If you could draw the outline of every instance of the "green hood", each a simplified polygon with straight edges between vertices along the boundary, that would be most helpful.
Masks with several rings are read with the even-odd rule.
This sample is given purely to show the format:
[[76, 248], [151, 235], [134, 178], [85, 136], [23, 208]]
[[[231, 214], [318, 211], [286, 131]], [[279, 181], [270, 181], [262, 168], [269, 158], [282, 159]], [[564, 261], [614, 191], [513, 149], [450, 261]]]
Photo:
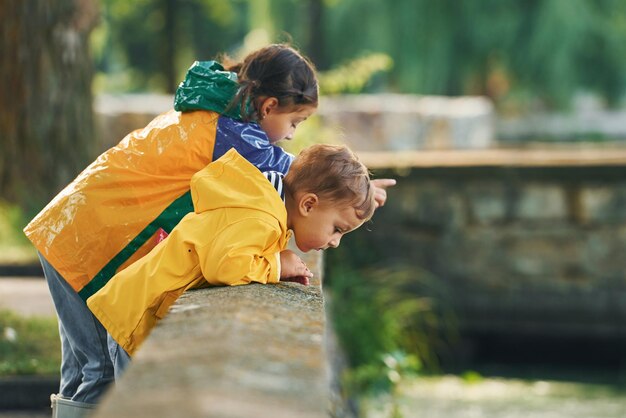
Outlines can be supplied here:
[[[174, 99], [174, 109], [178, 111], [207, 110], [220, 113], [235, 119], [241, 120], [240, 105], [233, 106], [228, 112], [224, 112], [237, 93], [239, 86], [236, 73], [224, 70], [223, 66], [216, 61], [195, 61], [189, 69], [184, 80], [181, 82], [176, 91]], [[249, 104], [245, 107], [248, 111]]]

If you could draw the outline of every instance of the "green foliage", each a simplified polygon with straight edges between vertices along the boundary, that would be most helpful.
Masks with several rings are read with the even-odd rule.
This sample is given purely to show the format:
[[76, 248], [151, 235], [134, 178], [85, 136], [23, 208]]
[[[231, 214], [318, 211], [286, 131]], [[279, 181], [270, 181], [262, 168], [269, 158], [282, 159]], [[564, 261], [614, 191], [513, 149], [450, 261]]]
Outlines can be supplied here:
[[328, 258], [328, 283], [332, 300], [331, 311], [337, 333], [351, 365], [351, 370], [346, 379], [349, 390], [357, 395], [369, 391], [390, 391], [404, 376], [416, 373], [422, 370], [431, 371], [437, 370], [439, 364], [437, 351], [451, 339], [454, 332], [454, 318], [443, 304], [444, 298], [435, 278], [423, 271], [410, 268], [397, 267], [393, 269], [368, 267], [356, 269], [352, 266], [362, 265], [351, 260], [347, 251]]
[[350, 393], [358, 398], [364, 396], [365, 400], [368, 396], [375, 396], [381, 393], [385, 393], [390, 395], [390, 418], [404, 418], [399, 403], [401, 396], [399, 389], [403, 383], [415, 379], [422, 366], [417, 357], [413, 355], [408, 355], [401, 351], [396, 351], [382, 356], [379, 362], [366, 364], [362, 366], [352, 369], [346, 376], [344, 383]]
[[[581, 90], [593, 91], [605, 97], [610, 104], [616, 105], [623, 96], [626, 82], [626, 3], [619, 0], [552, 0], [548, 1], [488, 0], [459, 2], [451, 0], [407, 0], [388, 2], [376, 0], [315, 0], [304, 2], [292, 0], [239, 1], [205, 0], [143, 0], [129, 3], [118, 0], [103, 0], [103, 24], [93, 38], [100, 75], [97, 85], [104, 89], [163, 90], [166, 44], [173, 41], [176, 70], [180, 79], [193, 60], [214, 58], [220, 51], [233, 52], [240, 49], [243, 43], [255, 44], [250, 38], [263, 33], [263, 42], [289, 39], [320, 67], [323, 93], [352, 92], [368, 88], [364, 83], [374, 72], [389, 71], [379, 78], [383, 89], [407, 93], [452, 95], [475, 94], [487, 95], [511, 109], [523, 107], [540, 99], [546, 106], [566, 108], [573, 94]], [[329, 71], [352, 57], [361, 57], [367, 50], [379, 53]], [[320, 19], [311, 19], [311, 12], [320, 9]], [[536, 100], [517, 102], [528, 95]]]
[[55, 374], [59, 372], [61, 352], [57, 323], [55, 318], [25, 318], [9, 311], [0, 311], [0, 375], [49, 374]]
[[[335, 69], [319, 73], [320, 89], [322, 94], [357, 93], [361, 92], [376, 73], [387, 71], [391, 68], [392, 63], [389, 57], [383, 54], [370, 54], [351, 61]], [[278, 144], [289, 152], [296, 155], [303, 149], [311, 145], [318, 143], [342, 144], [341, 133], [327, 125], [323, 125], [319, 116], [314, 115], [305, 122], [299, 126], [292, 141], [283, 141]]]
[[367, 84], [376, 73], [389, 71], [392, 68], [393, 62], [389, 56], [385, 54], [369, 54], [351, 61], [345, 64], [324, 72], [319, 73], [320, 94], [358, 93], [362, 92]]
[[282, 141], [278, 144], [287, 151], [295, 155], [296, 155], [303, 149], [314, 144], [321, 143], [334, 144], [338, 144], [342, 143], [341, 139], [338, 132], [332, 129], [328, 125], [323, 125], [321, 120], [318, 115], [314, 115], [305, 122], [299, 125], [294, 138], [290, 141]]
[[[161, 0], [143, 0], [132, 2], [120, 0], [102, 0], [102, 24], [92, 38], [92, 48], [94, 52], [97, 72], [95, 82], [96, 90], [118, 92], [152, 91], [159, 92], [167, 91], [165, 76], [168, 66], [173, 65], [178, 81], [182, 80], [187, 69], [193, 61], [214, 59], [218, 53], [231, 51], [247, 33], [247, 22], [242, 7], [246, 6], [245, 2], [214, 0], [165, 1]], [[167, 45], [173, 44], [173, 57], [167, 56]], [[168, 3], [174, 6], [168, 9]]]
[[450, 0], [432, 1], [426, 0], [383, 2], [372, 0], [341, 0], [328, 5], [326, 43], [330, 63], [368, 48], [389, 54], [396, 64], [389, 76], [389, 88], [408, 93], [456, 95], [467, 94], [486, 94], [498, 102], [525, 91], [552, 107], [565, 107], [574, 93], [582, 89], [596, 91], [614, 104], [623, 95], [625, 85], [626, 45], [623, 41], [626, 30], [626, 5], [616, 0], [561, 0], [541, 1], [491, 0], [459, 2]]
[[472, 384], [476, 384], [480, 383], [484, 381], [484, 377], [479, 373], [475, 371], [465, 371], [461, 376], [461, 377], [465, 383]]
[[13, 205], [0, 201], [0, 263], [22, 263], [36, 261], [37, 257], [35, 249], [23, 233], [22, 229], [26, 224], [26, 220], [22, 211], [17, 205]]

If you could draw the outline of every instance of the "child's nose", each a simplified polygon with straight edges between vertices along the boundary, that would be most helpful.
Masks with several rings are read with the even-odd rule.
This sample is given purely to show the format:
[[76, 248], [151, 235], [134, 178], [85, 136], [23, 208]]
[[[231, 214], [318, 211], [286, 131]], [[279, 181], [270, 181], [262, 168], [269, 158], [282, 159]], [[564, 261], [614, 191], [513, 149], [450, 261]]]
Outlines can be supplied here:
[[329, 247], [333, 248], [337, 248], [338, 247], [340, 243], [341, 237], [340, 237], [332, 239], [329, 243]]

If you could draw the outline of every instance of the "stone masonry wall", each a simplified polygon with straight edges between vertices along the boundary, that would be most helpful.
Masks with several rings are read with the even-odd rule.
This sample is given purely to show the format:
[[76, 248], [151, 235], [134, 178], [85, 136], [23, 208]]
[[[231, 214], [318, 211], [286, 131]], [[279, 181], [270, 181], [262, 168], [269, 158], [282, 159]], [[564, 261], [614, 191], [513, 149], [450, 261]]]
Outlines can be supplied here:
[[484, 149], [495, 145], [495, 118], [493, 105], [488, 99], [481, 97], [458, 97], [424, 96], [392, 94], [377, 94], [375, 95], [353, 95], [325, 97], [321, 100], [319, 114], [324, 124], [340, 134], [340, 138], [351, 148], [361, 151], [398, 151], [428, 149]]
[[191, 418], [243, 418], [256, 417], [279, 418], [319, 418], [328, 417], [330, 389], [324, 340], [326, 328], [323, 298], [320, 285], [321, 256], [317, 253], [303, 258], [317, 278], [310, 286], [288, 283], [269, 285], [254, 284], [234, 287], [214, 287], [187, 292], [181, 297], [139, 350], [125, 374], [105, 397], [95, 414], [96, 418], [180, 417]]
[[449, 298], [443, 302], [456, 311], [461, 329], [468, 332], [576, 336], [626, 337], [626, 170], [626, 164], [612, 166], [471, 167], [421, 168], [403, 169], [402, 175], [390, 170], [375, 170], [377, 175], [398, 177], [399, 184], [389, 192], [388, 204], [377, 216], [369, 231], [358, 230], [352, 240], [367, 240], [373, 258], [385, 261], [386, 265], [427, 270], [444, 286]]
[[[356, 232], [378, 256], [398, 265], [407, 264], [427, 269], [449, 288], [449, 304], [458, 312], [461, 326], [471, 330], [488, 331], [579, 334], [589, 332], [605, 335], [625, 335], [626, 285], [626, 210], [626, 156], [623, 148], [613, 150], [614, 144], [593, 150], [571, 147], [567, 153], [547, 153], [542, 149], [513, 150], [499, 154], [497, 135], [505, 131], [495, 117], [492, 106], [486, 99], [478, 97], [451, 98], [398, 95], [323, 97], [318, 114], [325, 125], [332, 126], [349, 145], [360, 153], [374, 152], [366, 162], [378, 175], [399, 177], [399, 185], [390, 190], [389, 205], [377, 215], [370, 234], [364, 228]], [[115, 144], [129, 131], [146, 125], [157, 114], [172, 107], [170, 96], [100, 96], [96, 104], [102, 148]]]
[[[489, 100], [481, 97], [461, 97], [455, 98], [390, 94], [380, 95], [358, 95], [322, 97], [317, 115], [325, 127], [330, 127], [340, 139], [353, 148], [363, 151], [396, 151], [420, 149], [482, 149], [495, 145], [495, 123], [493, 106]], [[95, 106], [98, 132], [99, 148], [103, 150], [118, 143], [127, 133], [147, 125], [155, 116], [172, 108], [173, 100], [171, 96], [161, 95], [101, 95], [96, 98]]]

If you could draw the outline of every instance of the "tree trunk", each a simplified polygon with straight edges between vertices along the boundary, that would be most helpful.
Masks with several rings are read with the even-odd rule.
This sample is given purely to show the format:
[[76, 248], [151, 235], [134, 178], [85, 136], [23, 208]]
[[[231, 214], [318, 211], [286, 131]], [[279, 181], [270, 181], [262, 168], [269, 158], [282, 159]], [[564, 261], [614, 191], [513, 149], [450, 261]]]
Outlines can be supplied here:
[[30, 209], [39, 207], [71, 180], [93, 158], [94, 140], [91, 84], [92, 78], [92, 61], [89, 53], [88, 38], [100, 14], [96, 0], [0, 0], [0, 178], [1, 198], [24, 205]]
[[163, 35], [162, 61], [163, 63], [162, 68], [165, 75], [166, 91], [171, 94], [175, 92], [177, 85], [176, 60], [176, 49], [175, 47], [176, 41], [175, 37], [176, 33], [176, 26], [178, 6], [175, 0], [164, 0], [163, 9], [164, 10], [165, 24]]
[[322, 0], [309, 0], [307, 5], [309, 18], [308, 19], [307, 47], [306, 49], [308, 56], [313, 62], [319, 70], [323, 70], [328, 69], [324, 55], [323, 40], [323, 14], [324, 6]]

